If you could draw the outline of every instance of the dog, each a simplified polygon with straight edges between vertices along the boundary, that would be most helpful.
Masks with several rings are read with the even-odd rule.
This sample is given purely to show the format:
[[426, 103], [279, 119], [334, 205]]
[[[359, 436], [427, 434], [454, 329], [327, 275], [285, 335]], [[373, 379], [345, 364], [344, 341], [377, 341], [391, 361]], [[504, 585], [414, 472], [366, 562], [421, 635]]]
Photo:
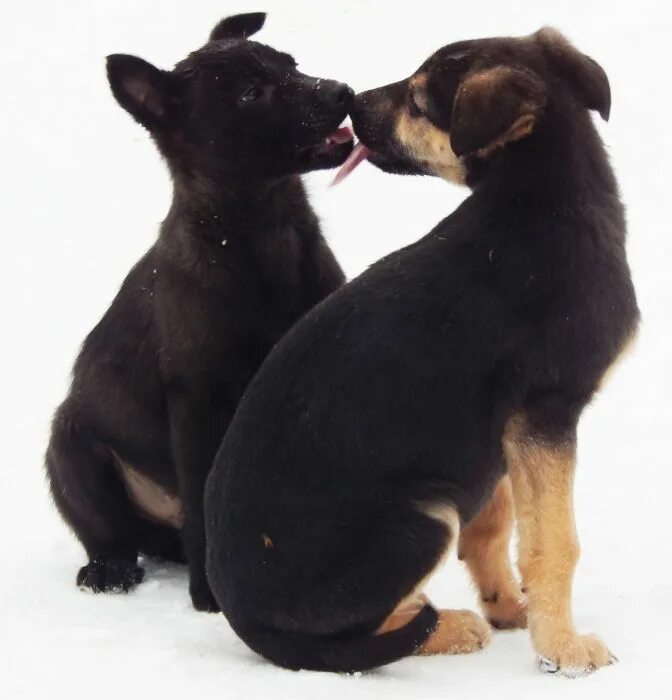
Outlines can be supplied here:
[[[551, 29], [523, 38], [497, 38], [453, 43], [436, 52], [408, 79], [357, 95], [350, 115], [359, 140], [345, 170], [364, 158], [387, 172], [438, 176], [471, 187], [471, 195], [425, 237], [379, 261], [307, 314], [273, 350], [249, 386], [221, 446], [206, 485], [207, 575], [214, 595], [236, 633], [254, 651], [285, 668], [348, 672], [370, 669], [414, 653], [467, 653], [488, 642], [491, 627], [472, 611], [437, 611], [422, 594], [423, 584], [454, 545], [476, 581], [487, 618], [498, 627], [530, 627], [533, 644], [546, 670], [574, 676], [611, 663], [613, 655], [597, 637], [577, 635], [570, 610], [572, 578], [578, 553], [571, 505], [578, 416], [638, 327], [638, 308], [626, 258], [624, 214], [615, 179], [588, 110], [609, 118], [611, 89], [603, 69]], [[523, 597], [507, 555], [515, 505], [519, 531]]]
[[155, 244], [130, 272], [106, 314], [86, 339], [74, 367], [71, 390], [55, 416], [45, 463], [55, 504], [86, 550], [89, 561], [77, 574], [77, 585], [96, 591], [127, 591], [143, 579], [143, 571], [137, 561], [139, 553], [188, 561], [191, 599], [197, 610], [217, 610], [205, 577], [203, 488], [211, 463], [243, 391], [267, 353], [295, 321], [344, 282], [343, 272], [326, 244], [299, 177], [305, 172], [339, 166], [353, 149], [351, 130], [339, 127], [351, 105], [353, 90], [341, 83], [300, 74], [292, 57], [249, 39], [266, 21], [263, 12], [227, 17], [214, 28], [207, 44], [167, 72], [127, 54], [107, 57], [108, 78], [115, 98], [150, 134], [168, 164], [174, 184], [172, 205]]

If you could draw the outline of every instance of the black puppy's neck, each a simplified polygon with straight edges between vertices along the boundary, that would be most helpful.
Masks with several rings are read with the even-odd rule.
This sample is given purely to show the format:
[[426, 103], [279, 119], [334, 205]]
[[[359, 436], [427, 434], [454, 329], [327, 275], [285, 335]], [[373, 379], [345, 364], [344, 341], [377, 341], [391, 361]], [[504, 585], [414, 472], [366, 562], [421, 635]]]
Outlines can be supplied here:
[[175, 265], [207, 286], [217, 285], [218, 281], [227, 279], [230, 261], [234, 257], [242, 255], [249, 260], [256, 260], [259, 265], [266, 266], [283, 238], [295, 235], [315, 222], [300, 177], [292, 176], [273, 180], [222, 179], [216, 180], [199, 177], [174, 177], [173, 200], [168, 214], [161, 227], [160, 248]]
[[308, 204], [300, 177], [294, 176], [273, 179], [251, 178], [236, 176], [215, 179], [198, 175], [182, 175], [174, 178], [173, 201], [168, 219], [204, 242], [211, 238], [219, 244], [223, 236], [234, 237], [249, 237], [275, 230], [278, 222], [285, 222], [291, 219], [293, 211], [301, 210], [297, 205], [300, 201]]

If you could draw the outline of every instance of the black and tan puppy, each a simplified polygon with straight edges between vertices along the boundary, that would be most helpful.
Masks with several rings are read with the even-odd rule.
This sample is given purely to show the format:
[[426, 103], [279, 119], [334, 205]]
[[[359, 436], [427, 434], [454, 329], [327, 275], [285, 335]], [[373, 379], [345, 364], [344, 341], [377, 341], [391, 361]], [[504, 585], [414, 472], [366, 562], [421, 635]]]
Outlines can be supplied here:
[[534, 646], [546, 669], [574, 676], [609, 663], [613, 657], [599, 638], [577, 634], [571, 615], [572, 578], [578, 552], [571, 507], [577, 420], [605, 374], [636, 330], [638, 310], [624, 250], [625, 226], [617, 185], [588, 110], [609, 115], [611, 93], [603, 69], [550, 29], [528, 37], [459, 42], [437, 51], [411, 78], [358, 96], [352, 113], [354, 126], [364, 145], [354, 153], [391, 172], [435, 174], [471, 186], [472, 196], [422, 240], [386, 257], [307, 314], [276, 347], [249, 386], [220, 449], [206, 487], [207, 570], [211, 589], [235, 630], [251, 648], [281, 666], [336, 671], [367, 669], [418, 651], [469, 652], [486, 643], [489, 629], [477, 615], [464, 611], [437, 611], [420, 595], [423, 583], [455, 544], [478, 583], [488, 617], [498, 626], [524, 626], [525, 614], [507, 555], [514, 500], [520, 531], [520, 561]]
[[127, 590], [143, 578], [137, 563], [138, 552], [188, 560], [190, 571], [190, 593], [196, 609], [216, 609], [206, 581], [202, 498], [206, 475], [242, 392], [272, 346], [303, 313], [343, 283], [343, 274], [322, 237], [299, 176], [303, 172], [340, 165], [352, 149], [351, 132], [338, 128], [351, 105], [352, 91], [342, 83], [312, 78], [297, 71], [293, 57], [247, 39], [265, 22], [263, 13], [226, 18], [213, 31], [209, 42], [170, 71], [162, 71], [136, 57], [119, 55], [108, 57], [108, 74], [113, 93], [121, 105], [149, 131], [167, 162], [174, 181], [174, 199], [157, 241], [131, 271], [106, 314], [85, 341], [75, 366], [71, 391], [56, 415], [46, 463], [56, 505], [85, 548], [90, 560], [77, 575], [78, 584], [96, 591]]

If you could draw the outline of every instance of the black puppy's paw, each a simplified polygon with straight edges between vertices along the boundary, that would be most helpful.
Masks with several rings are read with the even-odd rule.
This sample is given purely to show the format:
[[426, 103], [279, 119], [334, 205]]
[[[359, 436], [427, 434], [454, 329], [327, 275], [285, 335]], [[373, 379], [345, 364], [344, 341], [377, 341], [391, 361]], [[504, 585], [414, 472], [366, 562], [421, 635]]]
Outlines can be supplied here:
[[83, 589], [89, 589], [95, 593], [106, 592], [116, 593], [129, 591], [142, 581], [144, 577], [145, 570], [132, 561], [113, 559], [94, 559], [79, 570], [76, 581], [77, 585]]
[[206, 582], [200, 582], [197, 584], [190, 584], [190, 594], [194, 608], [199, 611], [210, 612], [220, 612], [220, 608], [215, 599], [209, 587]]

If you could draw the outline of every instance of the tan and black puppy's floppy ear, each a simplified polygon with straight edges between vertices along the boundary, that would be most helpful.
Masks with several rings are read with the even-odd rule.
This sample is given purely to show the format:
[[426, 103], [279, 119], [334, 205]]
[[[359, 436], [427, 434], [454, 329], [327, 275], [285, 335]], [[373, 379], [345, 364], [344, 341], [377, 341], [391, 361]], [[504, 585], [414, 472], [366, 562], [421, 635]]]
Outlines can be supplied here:
[[140, 123], [148, 129], [159, 126], [163, 121], [167, 113], [170, 100], [172, 77], [169, 72], [161, 70], [144, 60], [134, 56], [122, 54], [115, 54], [107, 57], [107, 73], [110, 86], [115, 97], [121, 106], [126, 110]]
[[503, 66], [474, 70], [466, 76], [458, 88], [453, 105], [450, 133], [451, 146], [457, 156], [473, 155], [486, 156], [498, 147], [527, 136], [533, 129], [537, 118], [546, 104], [546, 88], [540, 77], [528, 70]]
[[250, 13], [234, 15], [223, 19], [215, 26], [210, 35], [210, 41], [215, 41], [229, 39], [237, 39], [244, 40], [256, 33], [263, 27], [266, 17], [266, 13], [260, 12], [255, 13]]
[[569, 85], [586, 108], [597, 111], [604, 120], [608, 121], [611, 105], [611, 94], [609, 82], [606, 73], [596, 61], [578, 51], [559, 31], [546, 27], [538, 31], [533, 36], [542, 46], [547, 58], [555, 72]]

